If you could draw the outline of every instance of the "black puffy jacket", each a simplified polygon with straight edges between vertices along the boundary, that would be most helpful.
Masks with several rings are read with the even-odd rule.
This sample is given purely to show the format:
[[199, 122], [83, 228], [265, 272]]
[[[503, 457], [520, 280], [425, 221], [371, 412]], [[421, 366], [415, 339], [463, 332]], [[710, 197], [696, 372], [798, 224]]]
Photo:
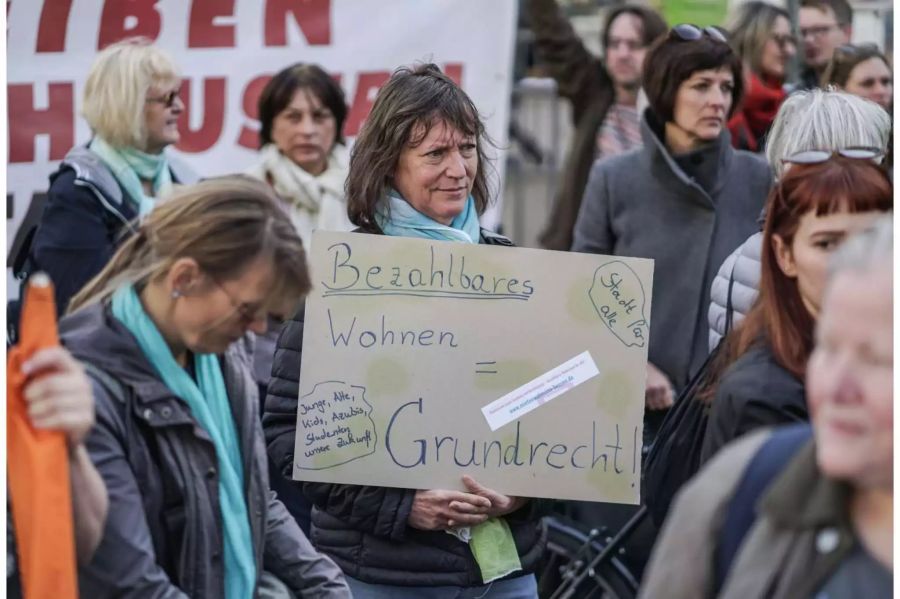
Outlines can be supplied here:
[[[475, 586], [483, 584], [479, 568], [468, 546], [444, 531], [423, 531], [409, 527], [407, 523], [416, 490], [371, 486], [302, 482], [302, 490], [313, 502], [311, 539], [318, 549], [333, 559], [346, 574], [368, 583], [413, 586]], [[290, 479], [293, 468], [304, 316], [302, 309], [282, 327], [277, 344], [265, 405], [263, 424], [270, 458], [284, 475]], [[523, 508], [505, 517], [514, 537], [524, 571], [531, 572], [541, 556], [544, 544], [539, 519], [548, 504], [547, 500], [530, 500]], [[508, 239], [483, 231], [481, 243], [493, 245], [512, 245]]]

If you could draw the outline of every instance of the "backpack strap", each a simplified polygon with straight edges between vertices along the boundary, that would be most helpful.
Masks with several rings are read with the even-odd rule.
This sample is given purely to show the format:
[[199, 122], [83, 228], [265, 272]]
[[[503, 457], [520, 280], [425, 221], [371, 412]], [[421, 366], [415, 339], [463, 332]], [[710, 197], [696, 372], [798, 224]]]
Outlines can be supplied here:
[[764, 442], [748, 464], [727, 507], [715, 551], [714, 578], [715, 590], [714, 597], [718, 595], [746, 536], [753, 526], [758, 515], [757, 505], [761, 497], [776, 477], [790, 461], [794, 454], [812, 438], [812, 430], [809, 424], [801, 423], [778, 429]]
[[740, 253], [737, 254], [730, 273], [727, 290], [726, 303], [726, 318], [724, 338], [733, 328], [734, 312], [733, 299], [732, 295], [735, 281], [735, 270], [740, 257]]

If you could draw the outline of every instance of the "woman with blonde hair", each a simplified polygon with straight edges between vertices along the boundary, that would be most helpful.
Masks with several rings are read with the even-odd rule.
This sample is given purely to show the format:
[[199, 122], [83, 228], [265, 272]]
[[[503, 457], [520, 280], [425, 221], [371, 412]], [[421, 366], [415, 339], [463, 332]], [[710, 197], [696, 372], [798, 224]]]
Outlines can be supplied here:
[[101, 272], [73, 300], [69, 314], [60, 325], [62, 342], [84, 364], [92, 381], [96, 405], [96, 424], [86, 440], [87, 449], [108, 490], [109, 507], [103, 534], [92, 560], [80, 568], [81, 593], [86, 597], [176, 597], [242, 599], [304, 596], [350, 597], [342, 576], [331, 560], [318, 554], [269, 488], [265, 447], [259, 419], [257, 392], [250, 373], [246, 332], [264, 333], [269, 312], [291, 310], [311, 288], [302, 243], [268, 186], [246, 177], [226, 177], [185, 187], [152, 211]]
[[761, 152], [766, 134], [787, 94], [783, 87], [789, 62], [797, 52], [797, 41], [792, 33], [789, 14], [781, 8], [760, 0], [754, 0], [742, 4], [738, 7], [730, 26], [730, 43], [743, 63], [746, 80], [744, 100], [728, 123], [734, 148]]
[[35, 234], [23, 277], [39, 270], [46, 272], [55, 285], [57, 306], [62, 314], [73, 295], [109, 261], [121, 239], [134, 229], [132, 221], [147, 214], [159, 199], [165, 197], [176, 181], [184, 182], [190, 175], [175, 175], [164, 150], [168, 145], [179, 142], [178, 120], [185, 106], [179, 96], [181, 80], [177, 67], [168, 55], [143, 38], [131, 38], [109, 46], [98, 54], [85, 83], [82, 113], [94, 135], [88, 144], [71, 149], [51, 179], [47, 201]]

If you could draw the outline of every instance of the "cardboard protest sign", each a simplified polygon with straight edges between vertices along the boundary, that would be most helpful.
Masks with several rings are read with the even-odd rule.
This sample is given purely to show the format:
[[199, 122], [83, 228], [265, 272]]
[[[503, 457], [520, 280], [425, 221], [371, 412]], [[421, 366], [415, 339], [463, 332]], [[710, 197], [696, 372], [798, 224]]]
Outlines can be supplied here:
[[510, 495], [631, 503], [639, 502], [640, 460], [653, 263], [649, 260], [358, 234], [314, 232], [310, 258], [314, 287], [306, 302], [294, 472], [294, 479], [412, 488], [462, 488], [461, 476], [468, 473], [483, 484]]

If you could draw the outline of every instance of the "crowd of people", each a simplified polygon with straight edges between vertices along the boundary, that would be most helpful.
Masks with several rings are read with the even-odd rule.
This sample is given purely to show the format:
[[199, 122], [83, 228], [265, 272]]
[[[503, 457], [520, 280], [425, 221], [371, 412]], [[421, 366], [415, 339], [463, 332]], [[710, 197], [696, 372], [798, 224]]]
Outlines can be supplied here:
[[[381, 487], [292, 480], [311, 232], [328, 230], [498, 246], [514, 244], [478, 221], [498, 192], [483, 116], [464, 90], [432, 63], [399, 67], [381, 89], [351, 149], [342, 137], [347, 108], [343, 91], [322, 65], [295, 63], [272, 76], [259, 98], [259, 161], [240, 173], [197, 181], [168, 159], [166, 148], [179, 142], [180, 70], [164, 50], [136, 37], [113, 44], [98, 53], [84, 87], [83, 112], [92, 140], [71, 150], [51, 177], [47, 203], [26, 253], [25, 302], [32, 286], [54, 285], [62, 347], [25, 357], [22, 392], [33, 428], [63, 431], [68, 444], [79, 589], [83, 597], [334, 598], [537, 598], [549, 500], [504, 495], [465, 475], [460, 490]], [[741, 3], [723, 28], [668, 23], [651, 8], [625, 4], [608, 11], [602, 33], [603, 58], [592, 56], [554, 0], [527, 0], [537, 59], [571, 105], [574, 133], [540, 244], [548, 249], [645, 258], [655, 260], [645, 396], [648, 446], [687, 448], [665, 458], [683, 475], [660, 478], [658, 462], [644, 474], [657, 481], [642, 494], [660, 531], [639, 591], [643, 597], [887, 597], [892, 585], [892, 78], [889, 58], [873, 44], [850, 44], [853, 14], [846, 0], [802, 0], [797, 23], [786, 10], [758, 0]], [[8, 550], [8, 591], [29, 596], [20, 586], [13, 525]], [[472, 538], [490, 533], [504, 549], [484, 554]], [[684, 407], [699, 415], [685, 428]], [[804, 68], [795, 80], [791, 65], [799, 58]]]

